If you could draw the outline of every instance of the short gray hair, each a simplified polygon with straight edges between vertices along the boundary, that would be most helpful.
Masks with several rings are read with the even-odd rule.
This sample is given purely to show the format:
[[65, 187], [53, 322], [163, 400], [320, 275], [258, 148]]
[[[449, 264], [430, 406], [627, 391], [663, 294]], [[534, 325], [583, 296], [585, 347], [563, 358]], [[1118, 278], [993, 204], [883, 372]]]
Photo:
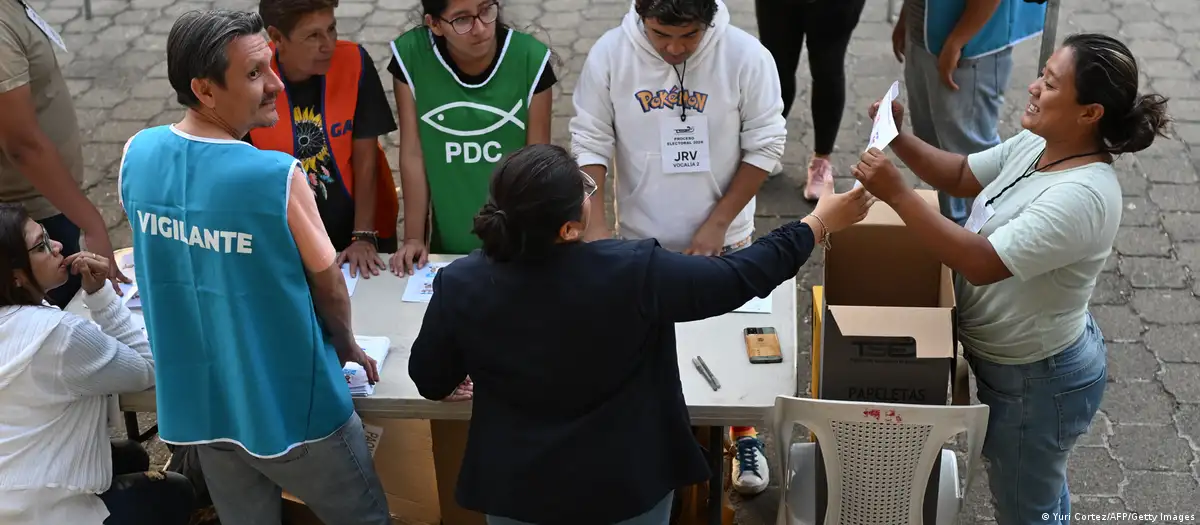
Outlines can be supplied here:
[[234, 39], [245, 36], [260, 34], [264, 29], [263, 21], [259, 13], [227, 10], [188, 11], [176, 20], [167, 38], [167, 56], [168, 78], [180, 104], [191, 108], [199, 105], [199, 100], [192, 91], [191, 84], [192, 79], [207, 79], [224, 88], [226, 72], [229, 66], [227, 47]]

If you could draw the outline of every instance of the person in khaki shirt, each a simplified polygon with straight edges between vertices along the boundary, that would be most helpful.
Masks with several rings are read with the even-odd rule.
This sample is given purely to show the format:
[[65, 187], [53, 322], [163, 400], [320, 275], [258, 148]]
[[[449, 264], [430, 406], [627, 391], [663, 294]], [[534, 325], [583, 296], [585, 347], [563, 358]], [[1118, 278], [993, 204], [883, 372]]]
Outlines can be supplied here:
[[[113, 249], [103, 217], [81, 190], [83, 167], [81, 141], [74, 106], [57, 62], [54, 39], [60, 38], [48, 24], [46, 31], [39, 27], [40, 17], [20, 0], [0, 0], [0, 109], [0, 198], [0, 202], [22, 203], [32, 218], [45, 227], [49, 235], [63, 244], [62, 255], [68, 256], [79, 251], [80, 229], [88, 249], [113, 261]], [[74, 274], [66, 284], [47, 293], [46, 301], [63, 308], [80, 289], [80, 278]], [[129, 282], [115, 264], [110, 264], [112, 281]]]

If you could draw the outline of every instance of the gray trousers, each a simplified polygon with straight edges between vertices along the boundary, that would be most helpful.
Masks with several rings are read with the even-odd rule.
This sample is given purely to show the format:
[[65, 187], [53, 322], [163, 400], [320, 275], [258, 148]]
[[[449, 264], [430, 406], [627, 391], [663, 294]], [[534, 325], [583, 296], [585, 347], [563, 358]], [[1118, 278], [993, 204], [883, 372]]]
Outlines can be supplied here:
[[362, 421], [355, 412], [351, 418], [332, 435], [322, 440], [298, 446], [282, 456], [268, 459], [252, 456], [238, 445], [230, 443], [215, 443], [196, 446], [202, 471], [217, 513], [222, 525], [279, 525], [282, 519], [282, 489], [301, 499], [326, 525], [391, 525], [385, 495], [367, 447]]

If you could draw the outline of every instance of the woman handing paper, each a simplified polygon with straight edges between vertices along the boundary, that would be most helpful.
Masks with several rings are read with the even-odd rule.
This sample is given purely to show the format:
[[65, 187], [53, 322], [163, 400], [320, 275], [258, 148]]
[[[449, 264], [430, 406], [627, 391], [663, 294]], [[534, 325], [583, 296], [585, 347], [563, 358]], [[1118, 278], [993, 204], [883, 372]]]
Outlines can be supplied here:
[[[931, 253], [954, 271], [959, 317], [959, 337], [977, 380], [979, 400], [991, 407], [983, 454], [991, 463], [989, 473], [999, 525], [1060, 522], [1042, 517], [1069, 515], [1066, 460], [1078, 437], [1086, 433], [1104, 395], [1106, 372], [1106, 349], [1101, 331], [1086, 309], [1096, 282], [1113, 244], [1122, 214], [1122, 193], [1112, 163], [1114, 155], [1147, 149], [1168, 121], [1164, 97], [1138, 94], [1138, 64], [1125, 44], [1104, 35], [1083, 34], [1070, 37], [1046, 62], [1043, 74], [1029, 86], [1030, 99], [1020, 123], [1026, 130], [991, 149], [967, 156], [943, 152], [902, 130], [890, 145], [921, 180], [954, 197], [974, 197], [974, 206], [964, 228], [944, 217], [920, 199], [885, 155], [874, 147], [865, 152], [852, 172], [871, 194], [891, 206]], [[896, 123], [901, 123], [904, 109], [894, 101], [891, 107]], [[880, 104], [869, 109], [873, 118]]]

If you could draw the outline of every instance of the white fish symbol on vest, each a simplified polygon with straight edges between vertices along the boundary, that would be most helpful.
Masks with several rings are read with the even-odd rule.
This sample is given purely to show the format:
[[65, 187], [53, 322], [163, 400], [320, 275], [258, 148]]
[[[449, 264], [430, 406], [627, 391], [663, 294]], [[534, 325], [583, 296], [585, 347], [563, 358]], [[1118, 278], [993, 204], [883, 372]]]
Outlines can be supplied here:
[[[523, 101], [519, 99], [512, 109], [507, 112], [491, 106], [469, 101], [457, 101], [441, 105], [431, 110], [421, 117], [423, 121], [441, 132], [458, 137], [468, 137], [484, 135], [496, 130], [510, 122], [525, 131], [525, 124], [515, 116], [521, 108]], [[450, 128], [441, 124], [445, 118], [445, 113], [458, 108], [467, 108], [480, 110], [499, 116], [500, 120], [482, 129], [470, 130], [461, 130]]]

